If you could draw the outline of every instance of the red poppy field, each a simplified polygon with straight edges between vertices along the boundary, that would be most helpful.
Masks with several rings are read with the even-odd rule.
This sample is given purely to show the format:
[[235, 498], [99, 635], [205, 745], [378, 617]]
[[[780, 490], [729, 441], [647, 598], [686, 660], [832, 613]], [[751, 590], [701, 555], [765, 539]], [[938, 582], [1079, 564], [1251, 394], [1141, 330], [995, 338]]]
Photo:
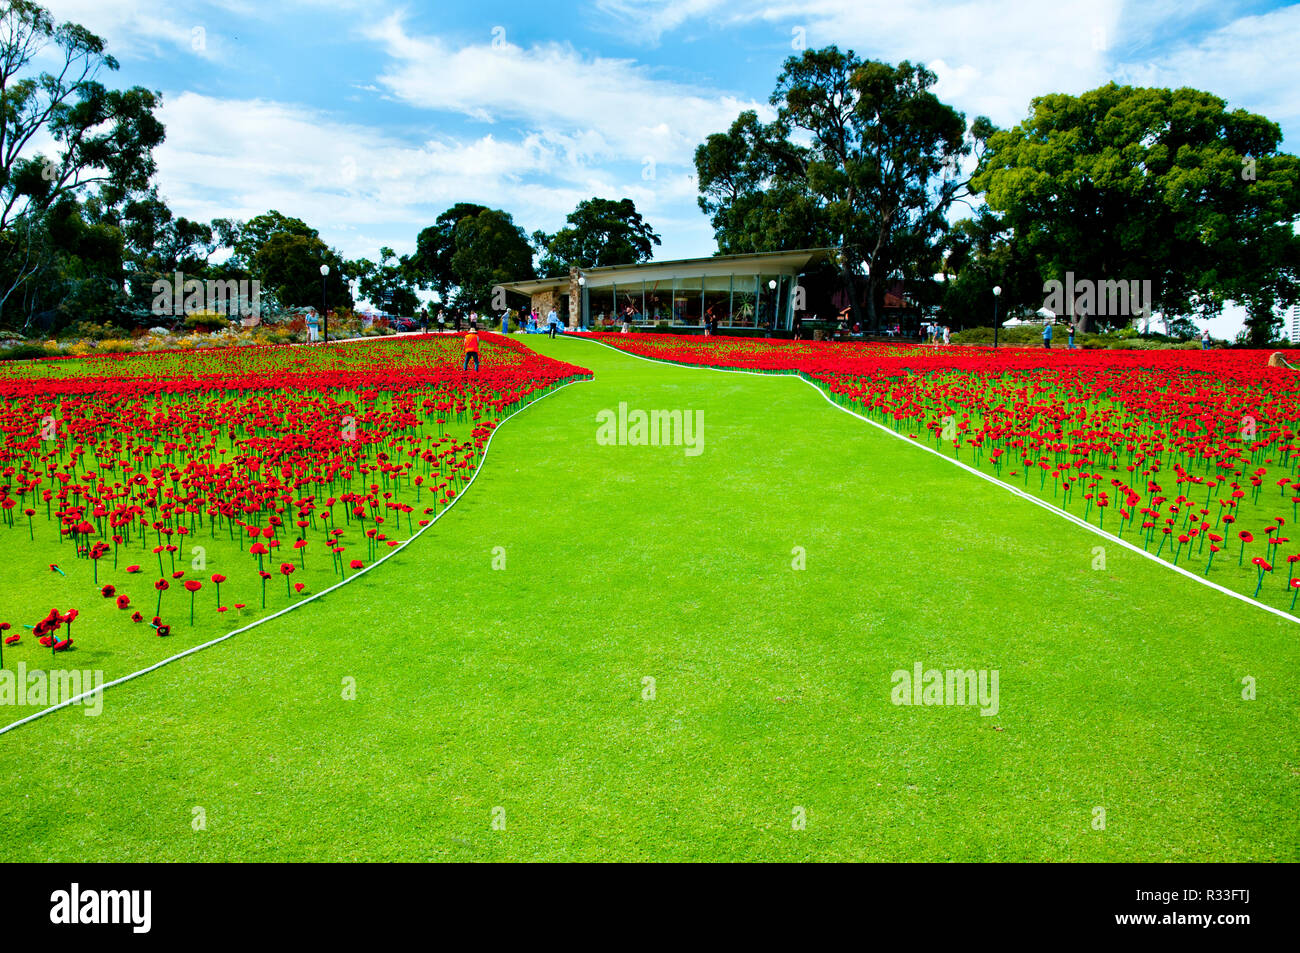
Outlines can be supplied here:
[[773, 373], [796, 373], [818, 385], [834, 401], [1001, 480], [1185, 570], [1283, 611], [1294, 610], [1300, 589], [1300, 374], [1267, 366], [1268, 351], [1100, 351], [858, 344], [610, 334], [595, 338], [631, 353], [677, 363]]
[[[0, 856], [29, 860], [1296, 860], [1298, 651], [1285, 576], [1292, 533], [1291, 381], [1248, 353], [1055, 354], [689, 339], [639, 335], [513, 339], [486, 336], [482, 376], [459, 372], [459, 341], [442, 337], [257, 351], [194, 360], [163, 355], [151, 377], [146, 356], [8, 367], [5, 520], [6, 665], [126, 673], [294, 605], [294, 610], [102, 693], [102, 711], [60, 710], [0, 736]], [[698, 444], [601, 439], [601, 419], [624, 408], [702, 420]], [[970, 694], [898, 695], [897, 679], [919, 670], [975, 676]], [[699, 364], [746, 366], [755, 375], [701, 370]], [[500, 428], [513, 406], [550, 392]]]
[[291, 605], [359, 573], [429, 524], [469, 482], [495, 427], [505, 416], [585, 371], [535, 354], [500, 336], [485, 335], [483, 372], [461, 372], [460, 338], [431, 336], [315, 347], [225, 348], [197, 352], [118, 355], [12, 364], [0, 368], [0, 506], [4, 585], [0, 605], [4, 665], [40, 668], [69, 664], [103, 671], [108, 680]]

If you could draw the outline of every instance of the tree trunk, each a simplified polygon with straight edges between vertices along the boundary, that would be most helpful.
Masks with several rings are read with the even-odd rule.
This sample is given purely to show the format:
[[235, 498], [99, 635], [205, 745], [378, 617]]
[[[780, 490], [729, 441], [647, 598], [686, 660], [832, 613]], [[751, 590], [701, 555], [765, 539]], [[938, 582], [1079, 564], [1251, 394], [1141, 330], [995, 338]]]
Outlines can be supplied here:
[[[864, 332], [868, 330], [866, 324], [862, 322], [862, 316], [857, 300], [854, 276], [849, 265], [849, 257], [845, 249], [841, 247], [841, 254], [840, 258], [842, 275], [852, 317], [853, 322], [862, 324]], [[874, 322], [869, 312], [869, 319], [874, 330]]]

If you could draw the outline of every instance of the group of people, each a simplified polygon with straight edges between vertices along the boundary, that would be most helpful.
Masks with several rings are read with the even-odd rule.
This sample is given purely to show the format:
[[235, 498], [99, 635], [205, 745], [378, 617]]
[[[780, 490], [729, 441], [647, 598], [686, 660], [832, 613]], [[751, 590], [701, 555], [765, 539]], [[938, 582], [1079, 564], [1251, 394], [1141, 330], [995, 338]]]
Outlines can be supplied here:
[[[563, 332], [563, 324], [553, 307], [543, 322], [537, 310], [533, 309], [527, 316], [520, 318], [520, 330], [524, 333], [546, 333], [553, 337]], [[471, 311], [466, 315], [454, 311], [450, 315], [444, 310], [437, 313], [436, 320], [436, 330], [440, 332], [449, 330], [460, 334], [465, 327], [476, 332], [480, 322], [480, 315], [475, 311]], [[501, 334], [507, 334], [510, 330], [510, 321], [513, 315], [509, 310], [500, 312], [498, 317]], [[431, 330], [429, 317], [427, 309], [422, 309], [420, 316], [420, 329], [425, 332]]]
[[924, 321], [920, 327], [921, 338], [924, 343], [935, 344], [941, 343], [947, 345], [951, 343], [951, 334], [950, 327], [946, 325], [941, 325], [933, 321]]
[[[438, 331], [446, 331], [449, 325], [454, 332], [461, 333], [463, 324], [471, 328], [476, 328], [480, 318], [476, 311], [470, 311], [467, 316], [458, 311], [454, 311], [449, 315], [446, 310], [439, 310], [436, 319], [436, 326]], [[427, 333], [430, 329], [430, 320], [427, 308], [422, 308], [420, 314], [420, 330]]]
[[[563, 325], [556, 311], [553, 307], [548, 313], [543, 323], [536, 309], [531, 310], [526, 318], [522, 320], [520, 331], [529, 334], [545, 333], [552, 338], [563, 332]], [[508, 316], [503, 313], [503, 333], [506, 333]]]
[[[1049, 321], [1044, 324], [1042, 335], [1044, 349], [1050, 349], [1053, 336], [1053, 323]], [[1070, 349], [1075, 349], [1075, 328], [1073, 324], [1069, 324], [1068, 329], [1067, 347]]]

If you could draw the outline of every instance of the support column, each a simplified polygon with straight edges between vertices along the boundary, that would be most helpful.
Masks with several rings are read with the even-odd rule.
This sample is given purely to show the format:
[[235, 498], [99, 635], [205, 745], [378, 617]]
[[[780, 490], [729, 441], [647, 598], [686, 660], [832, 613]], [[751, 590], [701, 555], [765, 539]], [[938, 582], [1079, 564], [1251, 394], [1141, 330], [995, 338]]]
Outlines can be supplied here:
[[582, 304], [582, 288], [578, 282], [579, 273], [577, 267], [571, 267], [569, 274], [569, 304], [568, 327], [575, 330], [580, 323]]

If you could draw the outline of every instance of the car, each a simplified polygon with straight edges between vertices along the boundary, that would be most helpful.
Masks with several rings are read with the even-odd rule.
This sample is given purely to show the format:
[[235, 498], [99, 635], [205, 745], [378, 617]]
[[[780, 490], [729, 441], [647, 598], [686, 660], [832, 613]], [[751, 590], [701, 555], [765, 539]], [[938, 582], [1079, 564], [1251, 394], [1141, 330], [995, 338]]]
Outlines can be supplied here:
[[391, 325], [393, 329], [399, 332], [410, 332], [419, 330], [419, 323], [414, 318], [408, 317], [395, 317], [390, 320]]

